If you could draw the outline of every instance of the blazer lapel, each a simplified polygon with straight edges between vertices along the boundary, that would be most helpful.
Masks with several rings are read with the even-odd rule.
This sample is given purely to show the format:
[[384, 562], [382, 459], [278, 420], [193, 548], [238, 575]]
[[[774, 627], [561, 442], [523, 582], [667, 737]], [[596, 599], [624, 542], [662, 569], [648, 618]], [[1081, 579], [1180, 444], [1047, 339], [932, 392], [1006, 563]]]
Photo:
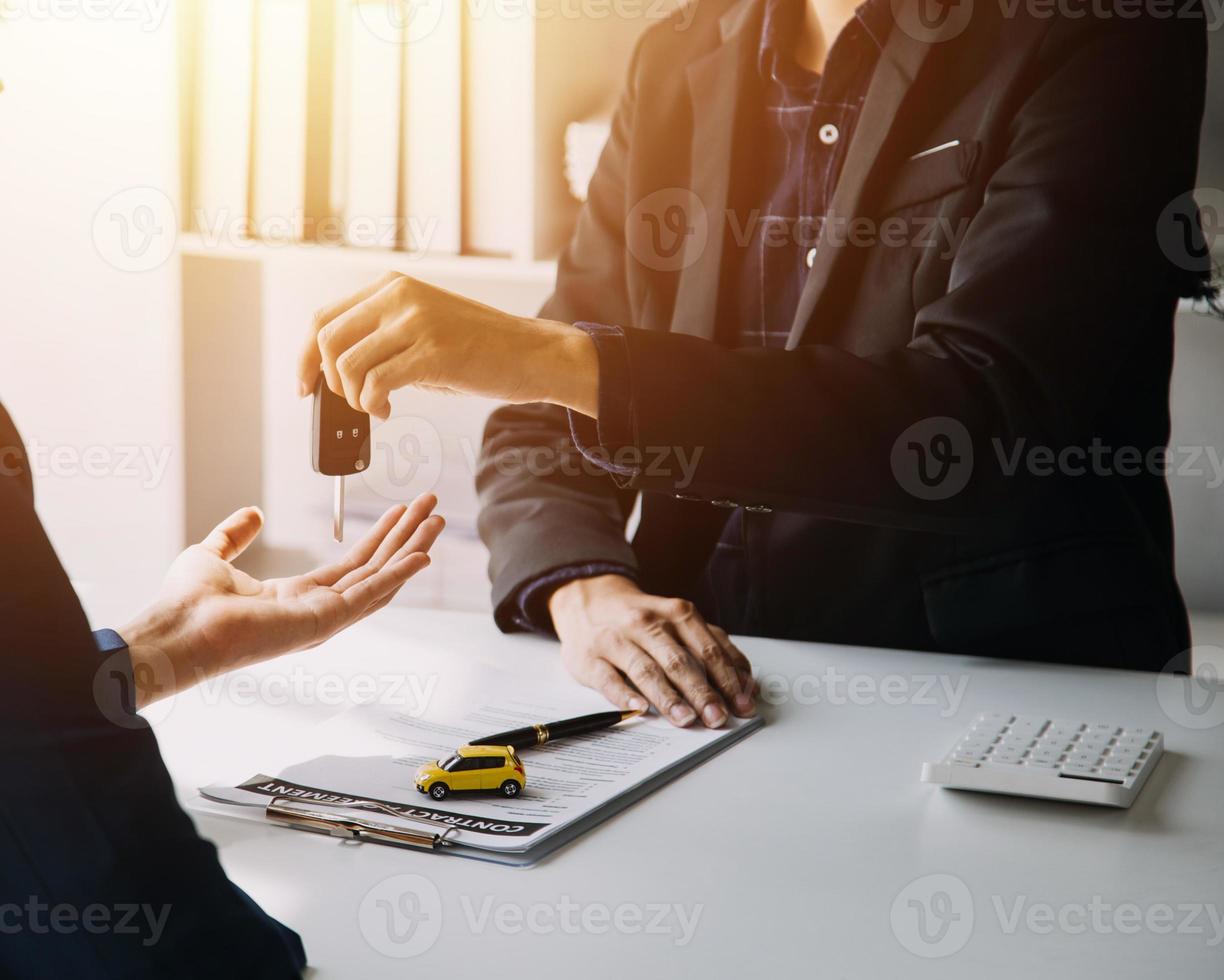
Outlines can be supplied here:
[[686, 240], [684, 257], [674, 304], [671, 331], [712, 339], [715, 332], [737, 112], [746, 72], [751, 70], [759, 31], [751, 28], [760, 21], [761, 5], [753, 0], [742, 0], [726, 12], [720, 20], [720, 45], [688, 65], [686, 72], [693, 115], [689, 189], [694, 196], [691, 206], [704, 210], [706, 235], [692, 235]]
[[864, 188], [897, 117], [899, 109], [932, 46], [930, 42], [915, 38], [898, 24], [893, 24], [869, 86], [822, 232], [813, 264], [806, 281], [792, 325], [787, 347], [793, 349], [798, 346], [822, 296], [848, 246], [844, 240], [849, 221], [859, 213]]

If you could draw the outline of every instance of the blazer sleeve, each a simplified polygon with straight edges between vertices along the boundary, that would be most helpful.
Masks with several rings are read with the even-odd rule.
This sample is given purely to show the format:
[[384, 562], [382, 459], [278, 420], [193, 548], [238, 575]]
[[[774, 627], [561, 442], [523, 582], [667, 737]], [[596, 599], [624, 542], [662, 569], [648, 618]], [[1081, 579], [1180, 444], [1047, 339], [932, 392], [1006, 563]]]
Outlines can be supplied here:
[[[5, 904], [7, 927], [16, 915], [43, 917], [43, 928], [6, 929], [0, 948], [0, 976], [131, 978], [297, 977], [306, 964], [299, 936], [269, 917], [224, 875], [213, 845], [201, 838], [179, 804], [150, 726], [131, 710], [131, 666], [125, 650], [108, 657], [100, 655], [80, 605], [34, 511], [27, 468], [16, 433], [0, 407], [0, 444], [9, 450], [0, 473], [0, 695], [0, 732], [5, 790], [0, 796], [0, 895], [22, 907]], [[73, 930], [44, 928], [49, 909], [63, 905], [82, 917]]]
[[[632, 447], [679, 446], [698, 462], [686, 494], [868, 523], [926, 530], [971, 530], [986, 521], [1004, 483], [991, 466], [975, 466], [965, 491], [933, 500], [897, 474], [898, 450], [906, 452], [905, 434], [946, 427], [956, 459], [990, 456], [995, 437], [1057, 447], [1084, 444], [1124, 360], [1144, 341], [1138, 330], [1176, 302], [1176, 271], [1160, 251], [1155, 230], [1162, 208], [1192, 187], [1202, 106], [1205, 47], [1202, 21], [1148, 17], [1141, 20], [1055, 19], [1041, 43], [1030, 86], [1012, 121], [1008, 146], [954, 257], [947, 293], [918, 311], [908, 346], [869, 357], [819, 343], [788, 350], [730, 350], [701, 339], [628, 327], [622, 331], [629, 364]], [[616, 477], [629, 490], [676, 492], [679, 468], [662, 466]]]
[[[635, 572], [638, 563], [625, 537], [625, 526], [637, 492], [619, 487], [575, 447], [566, 410], [551, 405], [531, 404], [501, 407], [492, 414], [485, 431], [476, 480], [481, 509], [478, 521], [479, 534], [490, 551], [490, 573], [496, 622], [503, 630], [524, 629], [516, 598], [522, 589], [560, 569], [583, 565], [616, 565]], [[556, 288], [539, 315], [560, 322], [629, 322], [631, 315], [625, 280], [625, 177], [637, 100], [635, 83], [638, 56], [635, 52], [627, 84], [614, 117], [611, 133], [593, 178], [572, 239], [559, 259]]]

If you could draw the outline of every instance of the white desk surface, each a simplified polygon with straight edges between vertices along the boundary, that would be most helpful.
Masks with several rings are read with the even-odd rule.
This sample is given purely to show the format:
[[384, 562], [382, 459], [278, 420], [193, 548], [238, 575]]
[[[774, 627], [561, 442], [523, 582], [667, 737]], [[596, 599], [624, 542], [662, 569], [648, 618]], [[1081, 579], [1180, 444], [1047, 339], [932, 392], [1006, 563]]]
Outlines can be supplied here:
[[[1204, 717], [1163, 711], [1153, 674], [750, 639], [741, 641], [758, 674], [785, 694], [766, 707], [767, 727], [596, 829], [532, 869], [519, 869], [195, 815], [201, 833], [218, 843], [225, 868], [265, 909], [301, 933], [319, 980], [372, 980], [413, 976], [566, 978], [647, 977], [996, 978], [1213, 978], [1224, 974], [1224, 724], [1194, 731]], [[310, 724], [340, 711], [335, 691], [321, 685], [305, 705], [286, 698], [281, 682], [266, 683], [263, 704], [242, 683], [278, 676], [302, 683], [411, 669], [414, 646], [497, 654], [524, 671], [559, 671], [554, 644], [533, 638], [500, 636], [486, 616], [391, 608], [322, 648], [252, 670], [241, 684], [191, 692], [153, 711], [162, 751], [184, 799], [217, 776], [261, 767], [288, 726]], [[921, 763], [941, 757], [978, 712], [996, 710], [1147, 726], [1166, 733], [1166, 755], [1129, 811], [948, 791], [918, 782]], [[964, 684], [959, 702], [946, 695]]]

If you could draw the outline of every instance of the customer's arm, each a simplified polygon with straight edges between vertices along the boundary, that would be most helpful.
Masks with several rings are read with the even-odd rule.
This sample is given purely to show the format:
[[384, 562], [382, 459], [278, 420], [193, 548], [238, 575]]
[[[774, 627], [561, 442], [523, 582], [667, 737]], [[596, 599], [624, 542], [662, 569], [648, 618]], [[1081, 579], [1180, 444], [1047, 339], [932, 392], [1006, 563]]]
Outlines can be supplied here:
[[[123, 652], [100, 654], [78, 601], [35, 513], [20, 441], [0, 406], [0, 738], [4, 788], [0, 806], [0, 975], [28, 978], [256, 978], [268, 980], [298, 976], [306, 963], [298, 935], [269, 917], [224, 875], [214, 846], [201, 838], [180, 806], [151, 729], [132, 709], [132, 687], [169, 676], [177, 685], [225, 666], [218, 644], [234, 643], [243, 661], [321, 638], [335, 622], [329, 600], [303, 600], [304, 591], [278, 597], [254, 594], [245, 578], [222, 579], [221, 559], [188, 551], [148, 621], [164, 625], [146, 630], [145, 652], [132, 664]], [[297, 602], [308, 601], [320, 625], [314, 630], [286, 626]], [[160, 657], [175, 665], [170, 673], [141, 667]], [[225, 599], [223, 592], [235, 582], [252, 594]], [[291, 607], [285, 618], [270, 614], [270, 605]], [[416, 541], [426, 550], [436, 525]], [[157, 696], [145, 688], [142, 701]]]

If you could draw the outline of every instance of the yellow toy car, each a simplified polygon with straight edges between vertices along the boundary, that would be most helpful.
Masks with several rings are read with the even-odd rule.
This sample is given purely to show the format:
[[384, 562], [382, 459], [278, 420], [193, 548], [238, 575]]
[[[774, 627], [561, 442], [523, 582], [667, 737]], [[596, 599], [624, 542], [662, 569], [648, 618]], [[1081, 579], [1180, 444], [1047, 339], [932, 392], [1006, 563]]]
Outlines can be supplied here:
[[464, 745], [447, 759], [421, 765], [416, 775], [416, 787], [419, 792], [426, 793], [434, 800], [442, 801], [453, 791], [495, 791], [505, 798], [515, 798], [522, 792], [526, 781], [525, 768], [512, 746], [483, 745]]

